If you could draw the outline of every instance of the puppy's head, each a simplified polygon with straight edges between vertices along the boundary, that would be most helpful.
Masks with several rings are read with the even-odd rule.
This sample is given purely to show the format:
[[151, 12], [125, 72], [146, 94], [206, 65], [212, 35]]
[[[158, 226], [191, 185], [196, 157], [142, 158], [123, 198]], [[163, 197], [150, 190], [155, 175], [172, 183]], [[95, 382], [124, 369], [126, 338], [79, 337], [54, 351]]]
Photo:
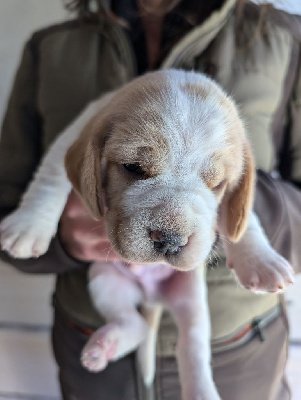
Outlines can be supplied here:
[[95, 218], [105, 217], [108, 234], [114, 248], [123, 259], [132, 262], [146, 263], [166, 261], [177, 269], [186, 270], [196, 267], [208, 256], [215, 238], [216, 225], [220, 226], [231, 241], [238, 241], [245, 229], [249, 211], [251, 207], [254, 181], [253, 160], [243, 127], [234, 104], [217, 85], [203, 75], [172, 70], [152, 73], [136, 79], [115, 93], [109, 102], [89, 123], [79, 138], [68, 151], [66, 158], [66, 167], [69, 179], [88, 207]]

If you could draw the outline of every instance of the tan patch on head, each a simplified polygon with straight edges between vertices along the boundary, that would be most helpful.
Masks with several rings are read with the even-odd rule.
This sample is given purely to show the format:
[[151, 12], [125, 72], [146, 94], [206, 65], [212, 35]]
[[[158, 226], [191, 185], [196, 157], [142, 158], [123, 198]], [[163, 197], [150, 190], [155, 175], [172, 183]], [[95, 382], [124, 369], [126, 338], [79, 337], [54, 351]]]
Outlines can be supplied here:
[[112, 103], [112, 114], [111, 118], [113, 122], [112, 133], [107, 143], [106, 150], [106, 156], [108, 160], [120, 163], [126, 163], [137, 164], [141, 166], [148, 176], [154, 176], [162, 172], [168, 160], [169, 148], [168, 140], [162, 135], [162, 128], [164, 125], [164, 111], [166, 91], [166, 83], [163, 78], [163, 74], [158, 74], [156, 80], [152, 80], [149, 76], [144, 76], [141, 85], [141, 79], [133, 82], [130, 86], [120, 90], [119, 95], [115, 97]]
[[244, 125], [238, 113], [237, 107], [229, 97], [225, 96], [219, 96], [219, 103], [226, 113], [227, 117], [226, 129], [227, 133], [226, 145], [224, 150], [218, 153], [217, 166], [222, 160], [225, 178], [229, 179], [230, 188], [232, 188], [237, 182], [241, 175], [245, 160], [245, 147], [248, 146]]
[[203, 99], [206, 99], [210, 93], [207, 88], [206, 88], [200, 84], [189, 82], [185, 82], [187, 83], [182, 84], [179, 86], [182, 91], [189, 94], [192, 94]]
[[107, 163], [115, 165], [113, 173], [115, 179], [111, 189], [117, 192], [122, 192], [122, 188], [126, 188], [130, 180], [122, 168], [122, 163], [131, 163], [140, 165], [145, 171], [148, 176], [154, 176], [161, 173], [168, 158], [169, 147], [167, 141], [163, 136], [160, 130], [162, 123], [162, 105], [165, 98], [161, 91], [165, 81], [162, 74], [158, 74], [157, 79], [154, 81], [147, 76], [137, 80], [119, 90], [117, 95], [89, 122], [79, 137], [67, 152], [65, 160], [65, 164], [68, 177], [77, 192], [86, 204], [95, 218], [100, 218], [103, 213], [104, 193], [102, 170], [106, 170], [104, 175], [109, 176]]
[[139, 165], [148, 177], [153, 177], [163, 172], [168, 162], [169, 147], [167, 141], [160, 132], [153, 134], [150, 140], [143, 140], [141, 137], [141, 132], [127, 134], [120, 125], [117, 130], [109, 140], [105, 153], [108, 160], [120, 164], [134, 164]]
[[236, 113], [236, 110], [234, 105], [232, 101], [226, 96], [219, 96], [219, 98], [217, 100], [218, 103], [221, 107], [226, 108], [227, 112], [229, 112], [233, 117]]
[[223, 172], [220, 167], [212, 162], [211, 161], [211, 165], [201, 172], [201, 176], [203, 181], [209, 189], [213, 189], [223, 178], [224, 176]]

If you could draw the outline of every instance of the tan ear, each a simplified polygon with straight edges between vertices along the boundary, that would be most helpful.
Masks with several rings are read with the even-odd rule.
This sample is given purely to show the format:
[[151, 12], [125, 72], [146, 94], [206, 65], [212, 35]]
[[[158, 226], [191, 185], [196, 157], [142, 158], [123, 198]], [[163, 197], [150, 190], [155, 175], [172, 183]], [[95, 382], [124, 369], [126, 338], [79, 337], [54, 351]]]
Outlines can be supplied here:
[[226, 211], [227, 217], [226, 229], [228, 238], [233, 242], [239, 241], [247, 226], [249, 214], [252, 208], [255, 182], [255, 167], [254, 160], [250, 146], [246, 143], [244, 146], [244, 167], [243, 174], [238, 184], [231, 193], [227, 197]]
[[67, 152], [65, 158], [65, 167], [68, 177], [74, 188], [86, 205], [95, 219], [100, 219], [104, 212], [104, 194], [102, 188], [102, 179], [101, 175], [102, 161], [102, 156], [105, 140], [106, 126], [100, 122], [97, 122], [93, 119], [84, 129], [80, 136], [72, 145]]

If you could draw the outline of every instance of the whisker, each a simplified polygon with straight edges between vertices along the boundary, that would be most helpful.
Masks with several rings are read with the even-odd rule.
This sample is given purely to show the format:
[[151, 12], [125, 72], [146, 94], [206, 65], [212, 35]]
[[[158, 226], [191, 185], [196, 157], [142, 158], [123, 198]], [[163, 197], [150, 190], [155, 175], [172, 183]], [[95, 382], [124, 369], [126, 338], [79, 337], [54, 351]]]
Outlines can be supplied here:
[[219, 233], [219, 237], [222, 239], [224, 239], [222, 240], [229, 244], [231, 244], [231, 242], [228, 238], [227, 236], [220, 234]]

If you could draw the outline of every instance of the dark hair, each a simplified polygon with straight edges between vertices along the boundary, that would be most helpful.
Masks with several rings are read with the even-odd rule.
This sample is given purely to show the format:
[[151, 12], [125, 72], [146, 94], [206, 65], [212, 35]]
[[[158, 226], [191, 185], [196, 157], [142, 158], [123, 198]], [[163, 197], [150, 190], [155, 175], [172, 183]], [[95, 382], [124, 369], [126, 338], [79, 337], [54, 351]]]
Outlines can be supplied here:
[[[79, 17], [98, 17], [107, 13], [108, 12], [106, 0], [62, 0], [65, 7], [67, 9], [78, 14]], [[179, 4], [182, 0], [163, 0], [159, 12], [156, 7], [156, 9], [150, 7], [145, 0], [140, 0], [141, 8], [146, 12], [153, 13], [157, 13], [164, 14], [170, 11]], [[239, 20], [243, 19], [245, 5], [247, 1], [245, 0], [237, 0], [237, 11], [239, 16]], [[198, 3], [201, 7], [202, 4], [195, 0], [196, 4], [196, 10], [198, 7]], [[260, 9], [266, 9], [266, 6], [260, 6]], [[209, 0], [206, 7], [210, 7], [210, 2]], [[221, 3], [225, 0], [220, 0]]]
[[68, 10], [77, 14], [79, 18], [94, 18], [101, 19], [101, 18], [105, 13], [106, 15], [106, 11], [103, 0], [62, 0], [63, 2], [64, 7]]
[[[79, 17], [89, 17], [87, 18], [96, 17], [100, 17], [108, 12], [106, 5], [106, 0], [62, 0], [64, 5], [67, 10], [77, 13]], [[140, 0], [140, 5], [143, 12], [148, 13], [163, 15], [172, 10], [181, 0], [163, 0], [159, 8], [153, 8], [146, 3], [148, 1]]]
[[[253, 43], [257, 36], [265, 33], [265, 23], [268, 12], [272, 7], [272, 6], [265, 4], [259, 6], [251, 3], [246, 0], [237, 0], [237, 6], [236, 10], [237, 16], [236, 20], [237, 40], [237, 45], [244, 47], [248, 46]], [[68, 10], [76, 13], [80, 19], [86, 18], [100, 20], [110, 11], [108, 5], [107, 0], [62, 0], [65, 7]], [[140, 0], [140, 5], [143, 13], [147, 13], [160, 15], [164, 15], [174, 9], [182, 0], [163, 0], [160, 9], [156, 8], [153, 8], [147, 4], [147, 0]], [[219, 8], [225, 0], [208, 0], [204, 3], [197, 0], [193, 0], [195, 3], [195, 10], [197, 14], [204, 13], [206, 17], [212, 8]], [[251, 26], [253, 27], [252, 32], [248, 32], [248, 28], [251, 24], [245, 24], [245, 20], [252, 20], [256, 22]]]

